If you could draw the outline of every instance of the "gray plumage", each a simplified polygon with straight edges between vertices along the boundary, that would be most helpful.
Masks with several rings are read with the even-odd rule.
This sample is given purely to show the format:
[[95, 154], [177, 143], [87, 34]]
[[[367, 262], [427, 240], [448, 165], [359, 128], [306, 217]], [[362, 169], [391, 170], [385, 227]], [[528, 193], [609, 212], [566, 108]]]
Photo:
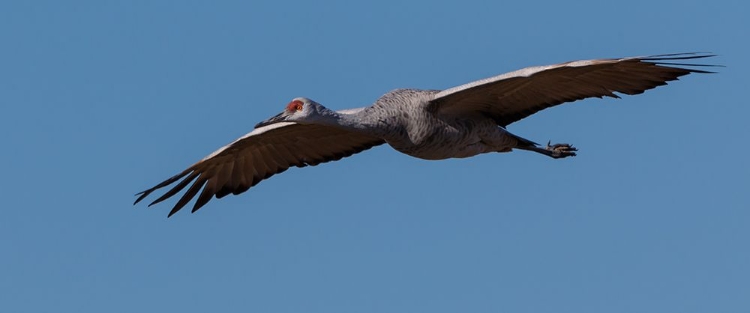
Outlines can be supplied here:
[[680, 60], [698, 59], [714, 56], [708, 54], [690, 53], [614, 59], [604, 59], [570, 62], [547, 66], [531, 67], [444, 90], [398, 89], [385, 94], [369, 107], [337, 111], [333, 111], [308, 98], [294, 98], [280, 114], [258, 124], [253, 131], [216, 151], [174, 176], [138, 194], [137, 203], [156, 190], [177, 182], [175, 186], [148, 205], [153, 205], [173, 196], [190, 185], [171, 210], [169, 216], [177, 212], [197, 195], [192, 211], [196, 211], [214, 197], [221, 198], [229, 194], [240, 194], [261, 181], [294, 166], [301, 167], [337, 160], [385, 143], [396, 150], [414, 157], [431, 160], [468, 157], [487, 152], [508, 152], [514, 149], [528, 150], [556, 158], [574, 156], [577, 149], [567, 144], [548, 145], [544, 147], [508, 132], [506, 126], [551, 106], [592, 97], [618, 97], [616, 93], [631, 95], [641, 93], [691, 73], [710, 73], [693, 67], [710, 65], [673, 63]]

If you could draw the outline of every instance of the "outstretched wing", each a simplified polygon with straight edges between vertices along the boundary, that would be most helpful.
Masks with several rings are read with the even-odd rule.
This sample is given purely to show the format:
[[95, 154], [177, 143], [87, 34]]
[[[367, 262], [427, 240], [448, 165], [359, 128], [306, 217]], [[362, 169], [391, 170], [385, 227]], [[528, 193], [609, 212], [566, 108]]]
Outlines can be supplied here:
[[169, 216], [173, 215], [188, 203], [203, 188], [191, 211], [196, 211], [208, 202], [212, 197], [221, 198], [231, 193], [236, 195], [246, 191], [261, 181], [286, 170], [292, 166], [302, 167], [337, 160], [385, 143], [382, 139], [351, 132], [328, 126], [314, 125], [305, 125], [287, 122], [282, 122], [258, 128], [218, 150], [176, 175], [151, 188], [137, 194], [136, 204], [154, 191], [181, 180], [166, 193], [148, 205], [153, 205], [171, 197], [193, 182], [171, 210]]
[[589, 60], [570, 62], [547, 66], [531, 67], [466, 84], [439, 92], [428, 106], [440, 114], [458, 115], [479, 114], [491, 117], [500, 125], [504, 127], [544, 109], [567, 102], [593, 97], [601, 98], [605, 96], [619, 98], [614, 92], [631, 95], [639, 94], [690, 73], [712, 73], [707, 71], [683, 67], [711, 66], [712, 65], [672, 63], [672, 61], [706, 58], [714, 55], [697, 53], [684, 53], [630, 58]]

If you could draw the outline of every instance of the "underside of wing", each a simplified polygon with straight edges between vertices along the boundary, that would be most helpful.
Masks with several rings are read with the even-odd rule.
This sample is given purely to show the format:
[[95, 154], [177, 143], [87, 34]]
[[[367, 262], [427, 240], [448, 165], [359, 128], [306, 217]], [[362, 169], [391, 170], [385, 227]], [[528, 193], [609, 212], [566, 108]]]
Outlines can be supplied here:
[[619, 98], [618, 93], [630, 95], [639, 94], [690, 73], [712, 73], [695, 68], [709, 65], [679, 63], [684, 60], [699, 59], [714, 56], [709, 54], [695, 53], [687, 53], [630, 58], [589, 60], [570, 62], [547, 66], [531, 67], [452, 88], [438, 93], [430, 105], [441, 114], [457, 115], [470, 114], [481, 114], [493, 118], [499, 125], [504, 127], [544, 109], [564, 103], [594, 97], [610, 97]]
[[384, 143], [382, 139], [351, 132], [328, 126], [310, 125], [283, 122], [259, 128], [218, 150], [176, 175], [151, 188], [139, 193], [135, 203], [139, 202], [156, 190], [179, 182], [164, 194], [149, 204], [153, 205], [173, 196], [190, 185], [187, 190], [170, 211], [169, 216], [177, 212], [198, 194], [198, 196], [191, 212], [195, 212], [213, 197], [220, 198], [232, 193], [236, 195], [246, 191], [261, 181], [284, 171], [293, 166], [300, 167], [338, 160]]

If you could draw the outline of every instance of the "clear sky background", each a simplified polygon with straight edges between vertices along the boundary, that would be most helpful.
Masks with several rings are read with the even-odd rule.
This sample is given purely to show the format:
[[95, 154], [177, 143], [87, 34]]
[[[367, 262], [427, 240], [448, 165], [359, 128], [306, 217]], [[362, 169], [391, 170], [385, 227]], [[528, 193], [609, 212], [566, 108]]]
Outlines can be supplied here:
[[[365, 4], [348, 1], [3, 1], [0, 5], [0, 125], [3, 172], [0, 187], [0, 312], [750, 312], [750, 153], [747, 98], [750, 45], [748, 1], [643, 1], [607, 2], [593, 1], [375, 1]], [[132, 206], [133, 194], [161, 181], [250, 130], [255, 123], [276, 114], [294, 97], [307, 96], [335, 109], [365, 106], [392, 88], [442, 89], [528, 66], [574, 60], [708, 50], [720, 55], [704, 62], [726, 65], [715, 75], [692, 75], [641, 95], [621, 99], [587, 100], [550, 109], [510, 126], [510, 131], [538, 142], [570, 142], [581, 150], [577, 158], [555, 160], [524, 151], [437, 162], [411, 158], [383, 146], [338, 162], [287, 171], [240, 195], [213, 201], [194, 215], [184, 211], [166, 219], [174, 199], [154, 207]]]

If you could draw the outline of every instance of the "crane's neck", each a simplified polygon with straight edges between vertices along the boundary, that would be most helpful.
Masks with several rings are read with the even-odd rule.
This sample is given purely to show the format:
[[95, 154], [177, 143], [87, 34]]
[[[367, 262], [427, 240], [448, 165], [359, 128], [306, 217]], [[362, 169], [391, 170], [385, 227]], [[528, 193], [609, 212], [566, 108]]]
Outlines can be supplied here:
[[324, 117], [322, 122], [327, 125], [373, 136], [384, 138], [388, 136], [388, 129], [387, 124], [384, 119], [374, 115], [369, 110], [365, 109], [352, 113], [341, 113], [326, 109], [326, 112], [321, 112]]

